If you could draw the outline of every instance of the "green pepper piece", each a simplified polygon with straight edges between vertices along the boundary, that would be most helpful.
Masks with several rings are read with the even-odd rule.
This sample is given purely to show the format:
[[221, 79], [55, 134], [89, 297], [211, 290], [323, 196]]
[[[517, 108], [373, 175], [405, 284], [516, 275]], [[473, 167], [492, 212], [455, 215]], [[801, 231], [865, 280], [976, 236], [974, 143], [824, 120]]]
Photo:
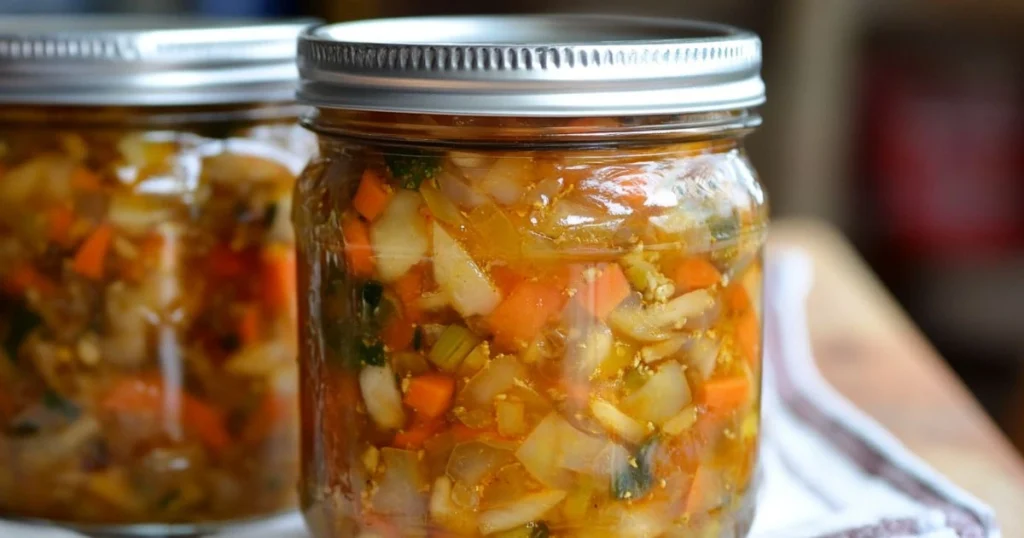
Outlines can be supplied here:
[[383, 344], [379, 342], [368, 343], [366, 342], [359, 342], [357, 346], [357, 353], [363, 365], [370, 366], [384, 366], [386, 362], [386, 355]]
[[441, 170], [441, 156], [414, 150], [402, 150], [404, 154], [385, 154], [384, 158], [389, 174], [401, 187], [411, 190], [417, 190], [424, 181], [431, 179]]
[[658, 437], [652, 437], [639, 447], [628, 461], [619, 462], [612, 476], [611, 492], [613, 497], [620, 500], [636, 500], [641, 498], [649, 492], [654, 482], [654, 457], [658, 444]]

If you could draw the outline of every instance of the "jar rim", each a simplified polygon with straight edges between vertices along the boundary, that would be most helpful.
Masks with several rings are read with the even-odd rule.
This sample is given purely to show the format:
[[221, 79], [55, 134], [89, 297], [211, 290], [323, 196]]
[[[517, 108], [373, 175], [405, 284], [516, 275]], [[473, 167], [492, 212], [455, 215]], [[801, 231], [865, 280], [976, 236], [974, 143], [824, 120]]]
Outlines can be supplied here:
[[415, 17], [367, 20], [307, 28], [299, 38], [300, 102], [320, 107], [410, 113], [553, 117], [599, 116], [703, 112], [754, 107], [765, 102], [765, 85], [760, 75], [762, 43], [755, 33], [731, 26], [697, 21], [618, 16], [561, 14], [548, 15]]
[[183, 16], [163, 17], [121, 15], [68, 17], [24, 15], [3, 17], [0, 21], [0, 104], [37, 104], [115, 106], [170, 106], [224, 104], [293, 100], [297, 74], [295, 63], [295, 41], [303, 29], [320, 21], [313, 19], [227, 19]]

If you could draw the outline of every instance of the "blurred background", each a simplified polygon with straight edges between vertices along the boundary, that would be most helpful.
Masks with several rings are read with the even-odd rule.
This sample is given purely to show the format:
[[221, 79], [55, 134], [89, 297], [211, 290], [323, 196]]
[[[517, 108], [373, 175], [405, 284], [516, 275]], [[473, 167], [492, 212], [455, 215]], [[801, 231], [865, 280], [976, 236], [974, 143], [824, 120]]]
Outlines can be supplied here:
[[750, 141], [751, 152], [772, 196], [775, 216], [811, 216], [832, 222], [848, 235], [885, 283], [1011, 438], [1024, 450], [1024, 69], [1024, 0], [688, 0], [680, 3], [661, 0], [136, 0], [0, 0], [0, 13], [99, 13], [107, 12], [191, 13], [218, 16], [314, 16], [333, 21], [382, 16], [487, 12], [603, 12], [674, 16], [715, 20], [752, 28], [764, 38], [769, 103], [763, 110], [765, 125]]

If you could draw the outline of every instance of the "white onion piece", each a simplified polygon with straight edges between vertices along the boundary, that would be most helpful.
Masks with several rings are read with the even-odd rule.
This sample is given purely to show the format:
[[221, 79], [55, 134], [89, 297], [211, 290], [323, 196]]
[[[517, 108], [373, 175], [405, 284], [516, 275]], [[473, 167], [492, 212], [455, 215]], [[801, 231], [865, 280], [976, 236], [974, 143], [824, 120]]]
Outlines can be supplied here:
[[482, 513], [479, 519], [479, 528], [481, 533], [485, 535], [512, 529], [543, 518], [546, 513], [557, 506], [566, 497], [566, 492], [559, 490], [549, 490], [524, 496], [516, 501]]
[[362, 395], [368, 412], [373, 420], [380, 428], [388, 430], [397, 430], [405, 425], [405, 414], [402, 407], [401, 396], [396, 383], [394, 374], [389, 366], [366, 366], [360, 371], [359, 380]]
[[435, 222], [433, 228], [434, 274], [441, 289], [449, 297], [454, 308], [465, 318], [477, 315], [488, 315], [502, 299], [500, 294], [490, 279], [465, 250], [445, 229]]
[[419, 210], [422, 200], [417, 193], [406, 190], [399, 190], [393, 197], [384, 211], [371, 228], [370, 235], [377, 267], [382, 280], [390, 282], [396, 280], [406, 273], [412, 266], [420, 262], [428, 252], [429, 244], [426, 234], [426, 223]]
[[623, 410], [632, 417], [641, 422], [652, 422], [658, 425], [662, 425], [681, 411], [683, 407], [692, 401], [692, 395], [681, 365], [676, 362], [668, 362], [659, 368], [657, 372], [638, 390], [623, 400], [621, 405]]

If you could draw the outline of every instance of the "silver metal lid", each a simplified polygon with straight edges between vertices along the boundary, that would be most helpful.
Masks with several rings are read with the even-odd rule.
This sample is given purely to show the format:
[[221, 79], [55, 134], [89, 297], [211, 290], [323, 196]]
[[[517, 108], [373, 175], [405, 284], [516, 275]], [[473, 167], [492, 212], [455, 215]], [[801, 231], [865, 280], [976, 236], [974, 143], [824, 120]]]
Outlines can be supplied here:
[[765, 99], [765, 86], [760, 76], [761, 43], [756, 34], [729, 26], [682, 20], [585, 15], [546, 15], [537, 16], [470, 16], [379, 19], [320, 26], [305, 30], [299, 40], [300, 102], [322, 107], [397, 112], [505, 116], [595, 116], [660, 114], [737, 109], [761, 105]]
[[0, 16], [0, 104], [21, 103], [67, 105], [126, 105], [149, 106], [200, 105], [293, 100], [297, 76], [295, 65], [295, 41], [300, 32], [317, 20], [266, 21], [175, 17], [142, 17], [122, 16], [68, 17]]

